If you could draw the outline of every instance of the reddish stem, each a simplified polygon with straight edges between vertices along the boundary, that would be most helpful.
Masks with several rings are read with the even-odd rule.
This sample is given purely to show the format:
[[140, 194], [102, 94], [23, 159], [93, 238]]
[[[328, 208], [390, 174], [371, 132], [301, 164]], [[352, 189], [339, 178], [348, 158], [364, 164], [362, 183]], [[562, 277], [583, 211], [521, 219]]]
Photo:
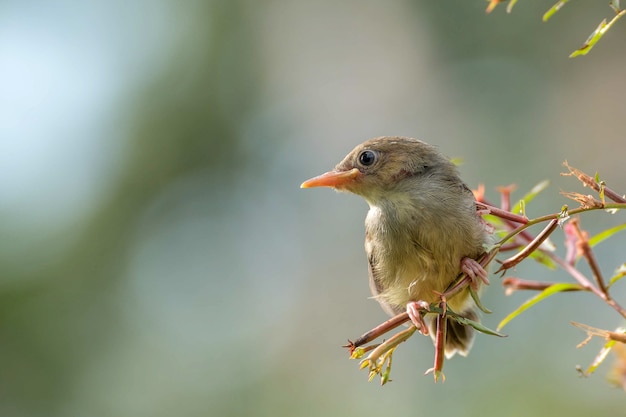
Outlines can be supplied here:
[[552, 219], [548, 225], [542, 231], [532, 242], [521, 251], [512, 257], [502, 262], [501, 267], [495, 272], [498, 273], [507, 270], [515, 266], [520, 262], [527, 257], [539, 247], [548, 237], [556, 228], [558, 225], [558, 219]]
[[349, 341], [349, 343], [346, 347], [350, 348], [352, 350], [357, 347], [359, 347], [371, 341], [401, 325], [409, 320], [408, 314], [404, 312], [395, 316], [362, 335], [354, 342]]

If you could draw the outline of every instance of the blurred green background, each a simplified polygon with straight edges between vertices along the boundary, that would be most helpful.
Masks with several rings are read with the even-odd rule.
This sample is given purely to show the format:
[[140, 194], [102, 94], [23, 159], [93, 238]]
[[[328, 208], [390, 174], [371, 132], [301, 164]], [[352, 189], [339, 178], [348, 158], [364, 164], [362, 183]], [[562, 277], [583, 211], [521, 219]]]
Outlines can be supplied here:
[[[611, 11], [606, 5], [570, 4], [545, 25], [540, 17], [553, 1], [520, 1], [510, 16], [501, 8], [486, 16], [484, 1], [138, 1], [46, 2], [9, 0], [0, 3], [0, 416], [316, 416], [320, 415], [567, 416], [617, 415], [624, 411], [624, 393], [605, 382], [606, 364], [590, 379], [578, 378], [574, 365], [587, 366], [601, 345], [598, 340], [577, 351], [584, 334], [568, 324], [570, 319], [610, 330], [621, 323], [617, 314], [587, 294], [564, 294], [537, 306], [509, 324], [507, 340], [479, 335], [470, 356], [446, 362], [446, 384], [436, 384], [422, 372], [432, 366], [433, 348], [429, 339], [415, 336], [396, 351], [391, 385], [372, 384], [339, 346], [387, 318], [369, 295], [363, 240], [364, 200], [323, 190], [299, 190], [301, 181], [330, 169], [357, 143], [378, 135], [408, 135], [436, 144], [449, 156], [464, 158], [463, 175], [470, 187], [485, 182], [490, 199], [498, 200], [495, 186], [517, 182], [521, 193], [542, 179], [550, 179], [553, 186], [527, 209], [530, 216], [557, 211], [566, 201], [558, 190], [582, 190], [573, 179], [560, 177], [562, 160], [593, 174], [597, 169], [615, 190], [626, 190], [623, 159], [626, 83], [623, 76], [625, 23], [619, 22], [586, 58], [566, 58]], [[491, 328], [531, 294], [506, 295], [495, 276], [483, 300], [495, 313], [482, 319]], [[624, 239], [600, 246], [598, 256], [608, 276], [624, 259]], [[511, 273], [528, 279], [568, 281], [568, 277], [526, 262]], [[581, 221], [593, 233], [624, 220], [593, 213]], [[617, 286], [615, 296], [624, 300], [624, 285]]]

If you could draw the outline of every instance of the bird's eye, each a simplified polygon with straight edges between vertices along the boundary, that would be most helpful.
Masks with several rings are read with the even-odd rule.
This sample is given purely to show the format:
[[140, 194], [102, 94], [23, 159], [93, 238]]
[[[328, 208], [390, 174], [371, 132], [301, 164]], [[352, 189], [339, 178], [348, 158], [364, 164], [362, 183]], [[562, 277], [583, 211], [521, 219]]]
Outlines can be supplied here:
[[364, 166], [370, 166], [374, 164], [376, 162], [378, 155], [376, 152], [369, 150], [365, 150], [359, 154], [358, 159], [359, 163]]

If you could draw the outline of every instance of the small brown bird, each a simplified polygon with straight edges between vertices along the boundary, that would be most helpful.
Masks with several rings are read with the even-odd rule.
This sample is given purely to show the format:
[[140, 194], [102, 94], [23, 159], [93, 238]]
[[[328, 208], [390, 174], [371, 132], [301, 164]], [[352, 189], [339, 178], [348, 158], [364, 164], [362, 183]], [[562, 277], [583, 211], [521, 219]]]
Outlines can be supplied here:
[[[303, 182], [302, 188], [325, 186], [341, 191], [348, 191], [364, 197], [370, 208], [365, 221], [365, 247], [369, 263], [370, 290], [387, 314], [396, 315], [406, 310], [413, 324], [424, 334], [430, 333], [419, 310], [438, 300], [440, 296], [462, 271], [472, 278], [472, 284], [476, 289], [482, 283], [488, 283], [486, 272], [475, 259], [485, 252], [485, 246], [491, 239], [484, 222], [478, 213], [473, 193], [462, 181], [454, 164], [433, 146], [416, 139], [401, 137], [379, 137], [367, 141], [356, 147], [331, 171]], [[457, 352], [464, 356], [469, 352], [473, 339], [473, 329], [449, 319], [445, 347], [446, 356], [451, 357]], [[472, 320], [478, 320], [468, 289], [448, 299], [448, 306], [457, 313]]]

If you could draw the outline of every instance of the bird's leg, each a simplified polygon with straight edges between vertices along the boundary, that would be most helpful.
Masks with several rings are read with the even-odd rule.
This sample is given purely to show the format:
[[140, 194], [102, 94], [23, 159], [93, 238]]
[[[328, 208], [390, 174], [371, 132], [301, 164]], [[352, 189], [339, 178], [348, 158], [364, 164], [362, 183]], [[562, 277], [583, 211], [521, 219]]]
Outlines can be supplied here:
[[421, 300], [417, 301], [412, 301], [407, 303], [406, 310], [409, 317], [411, 321], [422, 335], [429, 335], [429, 330], [424, 320], [422, 312], [429, 310], [429, 305], [426, 301]]
[[488, 275], [484, 268], [482, 267], [480, 263], [473, 259], [468, 257], [466, 257], [461, 260], [461, 268], [462, 272], [466, 274], [471, 280], [470, 284], [473, 289], [477, 291], [479, 283], [481, 282], [487, 285], [489, 285]]

